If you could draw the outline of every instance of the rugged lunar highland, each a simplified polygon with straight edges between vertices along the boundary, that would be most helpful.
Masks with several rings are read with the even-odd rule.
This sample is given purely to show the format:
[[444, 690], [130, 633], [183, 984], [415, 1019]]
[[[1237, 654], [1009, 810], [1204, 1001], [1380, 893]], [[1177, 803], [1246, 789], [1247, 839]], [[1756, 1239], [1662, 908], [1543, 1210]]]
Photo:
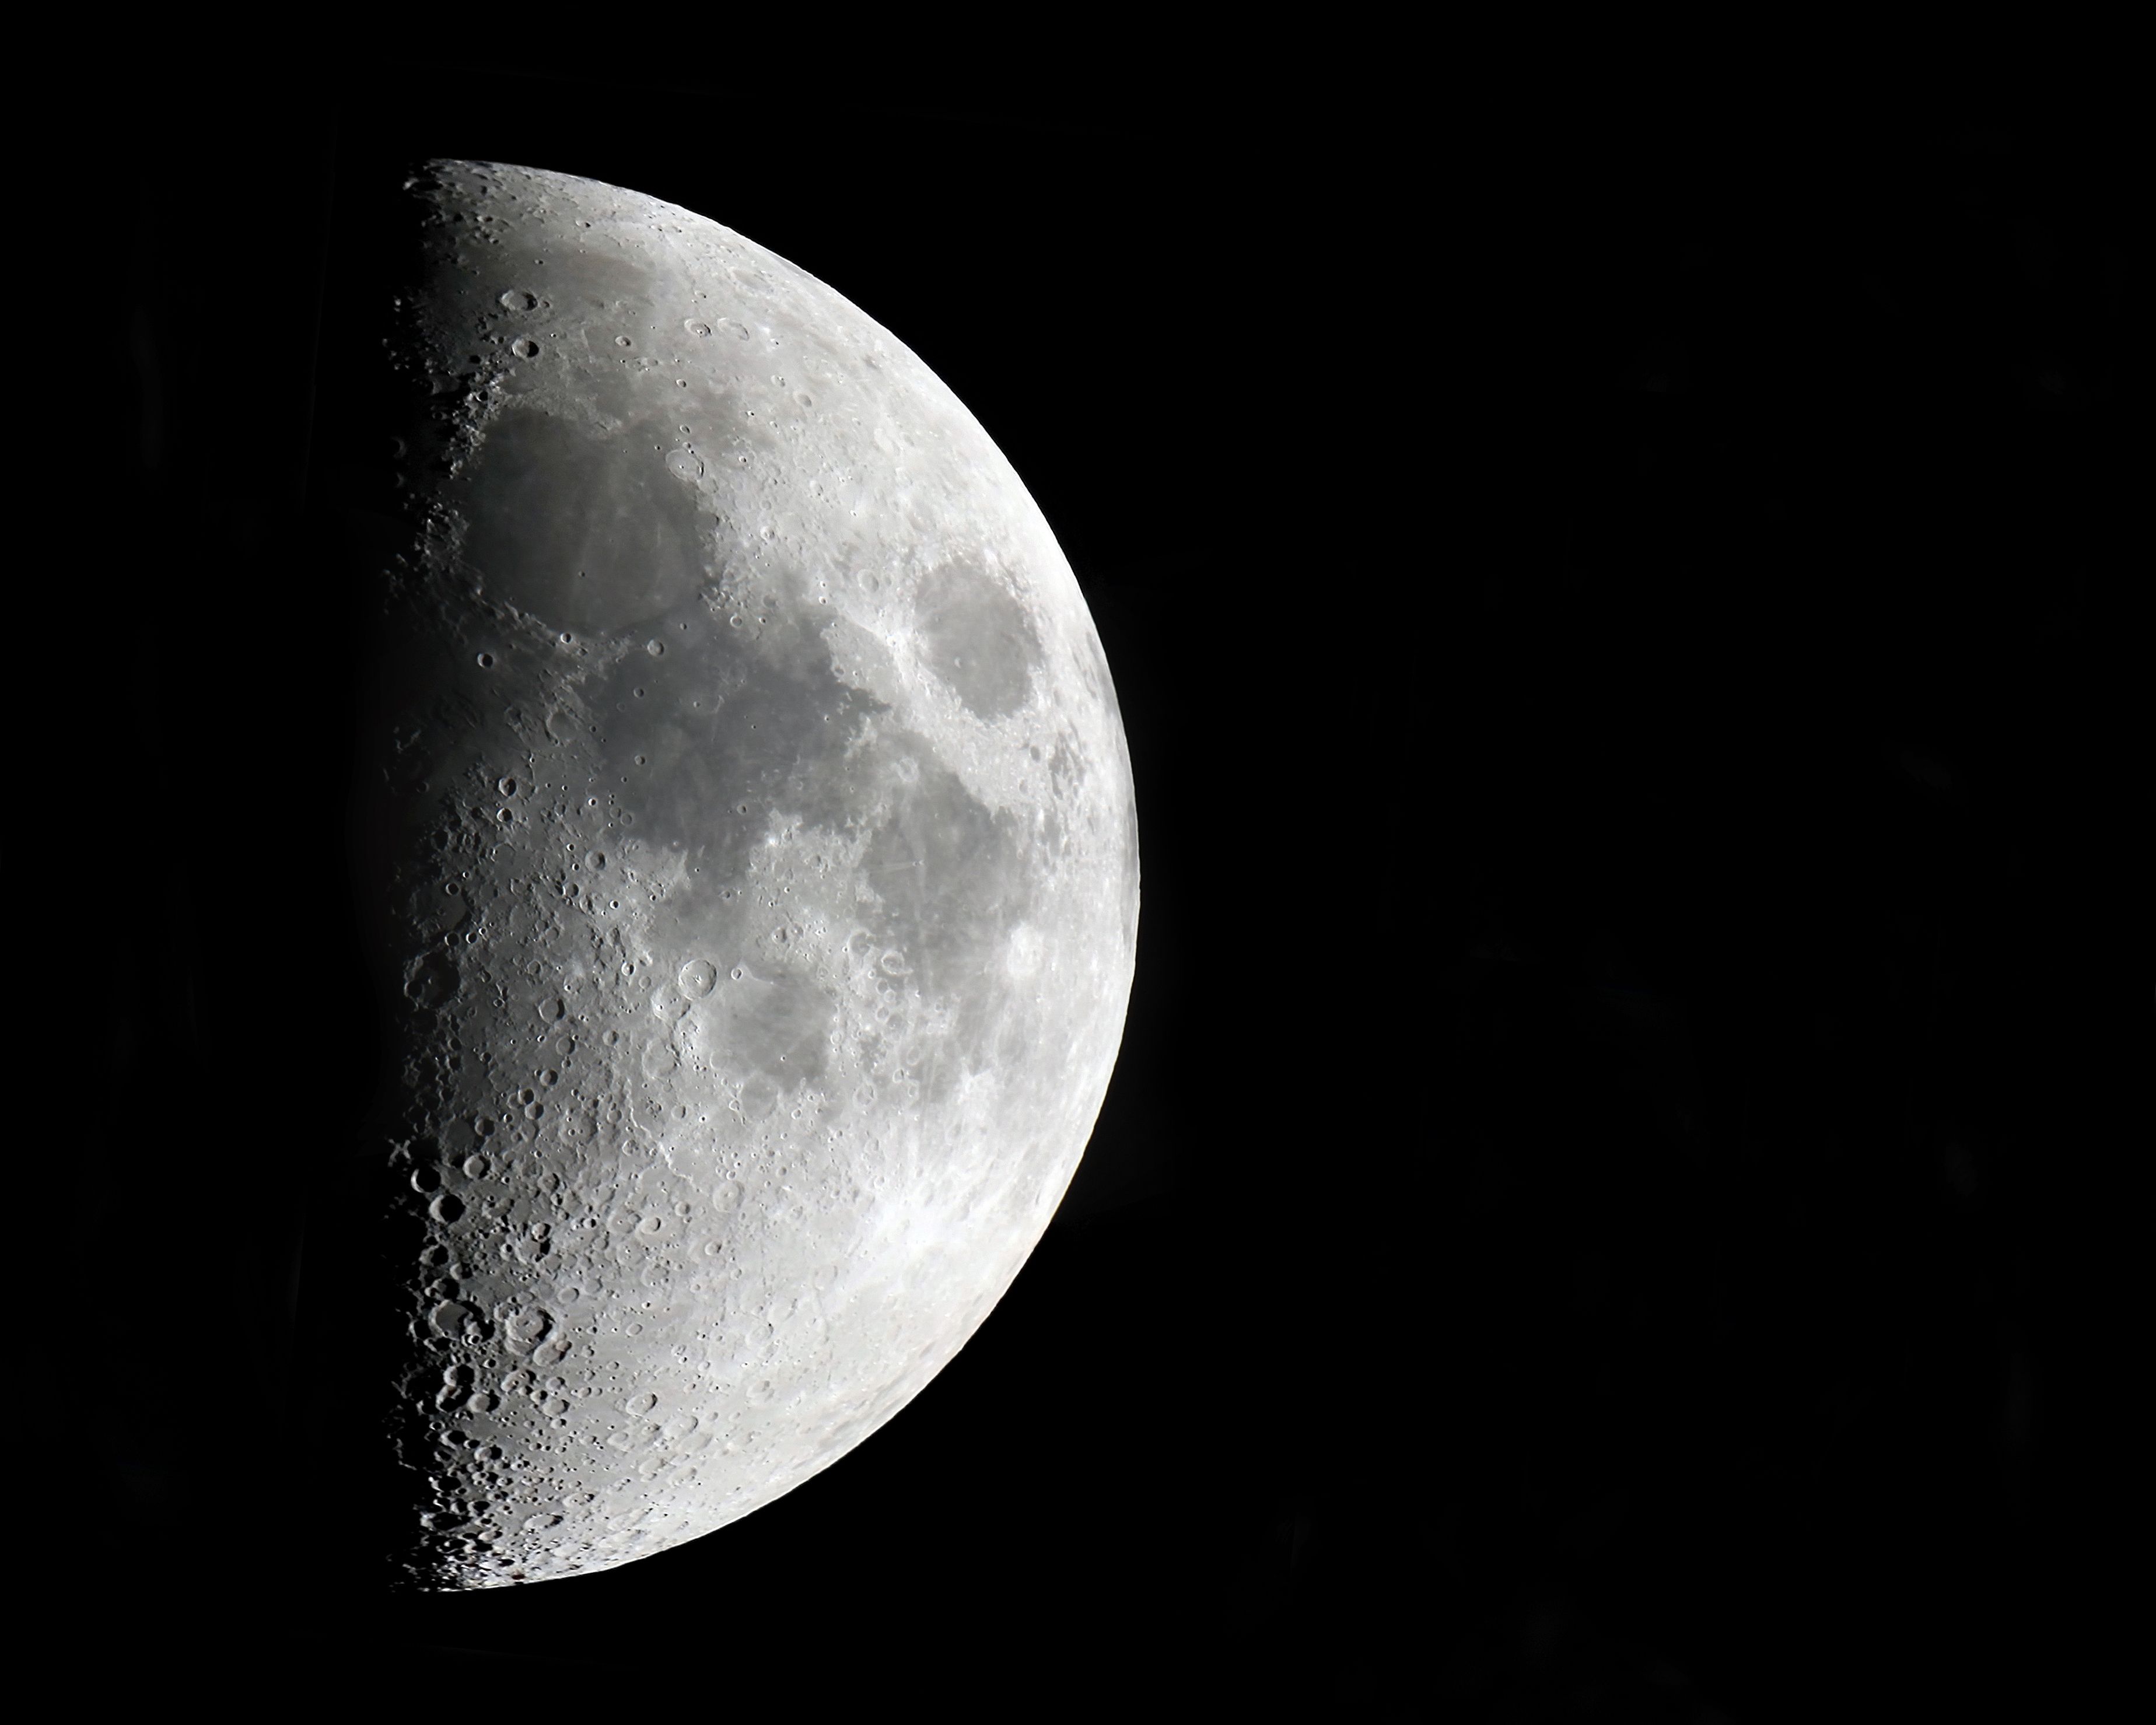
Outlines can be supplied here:
[[1106, 663], [1075, 578], [1019, 478], [967, 410], [908, 349], [822, 282], [716, 223], [634, 192], [513, 166], [434, 163], [406, 188], [424, 228], [424, 272], [398, 303], [393, 360], [413, 406], [398, 459], [411, 534], [369, 603], [382, 635], [361, 742], [364, 870], [397, 1021], [400, 1123], [382, 1153], [424, 1235], [403, 1277], [408, 1346], [396, 1387], [401, 1461], [417, 1483], [408, 1584], [452, 1590], [603, 1570], [720, 1528], [829, 1466], [907, 1404], [978, 1328], [1038, 1242], [1074, 1173], [1108, 1086], [1133, 973], [1139, 870], [1130, 760]]

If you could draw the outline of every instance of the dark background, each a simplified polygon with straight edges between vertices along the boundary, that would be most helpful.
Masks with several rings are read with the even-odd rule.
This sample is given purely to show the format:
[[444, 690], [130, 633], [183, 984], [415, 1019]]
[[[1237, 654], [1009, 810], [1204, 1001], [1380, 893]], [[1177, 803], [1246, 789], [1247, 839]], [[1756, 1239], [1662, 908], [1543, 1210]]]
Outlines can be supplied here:
[[[2125, 141], [2101, 104], [1792, 109], [1368, 101], [1336, 83], [1102, 83], [1081, 94], [898, 79], [810, 103], [787, 80], [354, 50], [277, 72], [144, 65], [83, 91], [78, 151], [96, 184], [97, 545], [70, 599], [116, 694], [63, 722], [93, 774], [81, 873], [98, 935], [76, 1237], [64, 1274], [71, 1355], [124, 1361], [88, 1399], [61, 1367], [53, 1589], [101, 1651], [86, 1676], [182, 1700], [523, 1705], [588, 1685], [627, 1704], [977, 1717], [1738, 1721], [2053, 1714], [2087, 1687], [2127, 1622], [2107, 1574], [2127, 1367], [2106, 1337], [2146, 1106], [2118, 1111], [2148, 1030], [2143, 539], [2127, 542], [2125, 427], [2148, 403], [2129, 350]], [[1065, 1209], [1002, 1306], [914, 1405], [829, 1472], [716, 1536], [596, 1578], [479, 1595], [375, 1598], [358, 1483], [290, 1440], [290, 1410], [352, 1359], [295, 1321], [311, 1291], [300, 1224], [374, 1080], [339, 839], [349, 708], [334, 531], [352, 427], [322, 424], [366, 354], [366, 193], [403, 156], [475, 156], [599, 177], [708, 213], [831, 283], [921, 355], [973, 408], [1034, 490], [1085, 588], [1117, 681], [1137, 778], [1145, 880], [1137, 980], [1116, 1079]]]

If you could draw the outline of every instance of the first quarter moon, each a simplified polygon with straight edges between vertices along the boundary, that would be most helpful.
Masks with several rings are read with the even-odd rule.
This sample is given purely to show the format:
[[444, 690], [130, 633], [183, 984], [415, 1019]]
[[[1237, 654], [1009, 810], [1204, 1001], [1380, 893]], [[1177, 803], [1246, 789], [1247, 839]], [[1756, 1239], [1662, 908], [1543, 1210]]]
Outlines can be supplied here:
[[902, 1409], [982, 1324], [1042, 1236], [1077, 1167], [1108, 1087], [1133, 978], [1140, 877], [1131, 763], [1108, 665], [1078, 584], [1039, 508], [976, 419], [911, 352], [829, 286], [717, 223], [633, 191], [516, 166], [437, 161], [404, 187], [418, 261], [391, 309], [402, 546], [370, 575], [354, 850], [395, 1078], [391, 1118], [368, 1153], [388, 1165], [397, 1368], [379, 1393], [411, 1508], [395, 1567], [403, 1585], [439, 1590], [511, 1585], [606, 1569], [721, 1527], [811, 1478]]

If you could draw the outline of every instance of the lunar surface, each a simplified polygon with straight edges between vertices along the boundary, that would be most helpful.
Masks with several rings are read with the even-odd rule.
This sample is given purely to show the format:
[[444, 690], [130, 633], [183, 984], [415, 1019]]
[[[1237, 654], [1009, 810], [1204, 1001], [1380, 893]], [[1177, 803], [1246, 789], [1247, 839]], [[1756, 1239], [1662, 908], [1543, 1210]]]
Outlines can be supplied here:
[[362, 880], [393, 1024], [398, 1122], [390, 1141], [407, 1337], [389, 1424], [415, 1502], [403, 1584], [436, 1591], [516, 1584], [603, 1570], [719, 1529], [829, 1467], [906, 1405], [977, 1330], [1043, 1235], [1077, 1167], [1110, 1081], [1133, 974], [1139, 874], [1132, 769], [1108, 665], [1073, 573], [1015, 471], [955, 396], [902, 344], [821, 281], [713, 221], [634, 192], [521, 167], [445, 162], [408, 185], [426, 262], [397, 304], [390, 356], [412, 407], [398, 456], [409, 544], [385, 562], [368, 613], [380, 635], [360, 744]]

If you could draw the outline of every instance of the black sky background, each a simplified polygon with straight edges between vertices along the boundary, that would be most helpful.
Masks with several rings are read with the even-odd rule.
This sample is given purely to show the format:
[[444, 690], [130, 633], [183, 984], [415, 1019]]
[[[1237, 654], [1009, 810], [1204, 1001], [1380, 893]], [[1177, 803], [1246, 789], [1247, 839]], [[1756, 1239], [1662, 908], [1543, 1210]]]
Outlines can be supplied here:
[[[91, 1676], [192, 1701], [405, 1702], [567, 1692], [818, 1717], [899, 1707], [932, 1716], [1795, 1721], [2052, 1712], [2089, 1683], [2126, 1620], [2101, 1575], [2125, 1404], [2102, 1323], [2121, 1266], [2122, 1171], [2148, 1139], [2118, 1086], [2148, 1045], [2144, 535], [2129, 536], [2126, 426], [2145, 418], [2122, 130], [2099, 105], [1794, 110], [1359, 104], [1351, 90], [1141, 84], [1034, 97], [947, 82], [794, 111], [716, 76], [369, 54], [324, 69], [137, 73], [85, 105], [78, 149], [117, 162], [92, 288], [109, 389], [100, 542], [79, 601], [127, 655], [80, 736], [100, 758], [145, 761], [85, 889], [134, 923], [100, 947], [73, 1332], [121, 1359], [129, 1415], [72, 1414], [56, 1589], [110, 1653]], [[906, 1412], [824, 1475], [713, 1537], [594, 1578], [465, 1597], [377, 1598], [348, 1462], [293, 1450], [288, 1410], [350, 1359], [295, 1319], [311, 1294], [301, 1221], [376, 1080], [340, 845], [348, 703], [333, 511], [369, 479], [352, 393], [367, 341], [365, 187], [424, 156], [473, 156], [599, 177], [707, 213], [827, 280], [921, 355], [978, 416], [1044, 507], [1094, 610], [1129, 730], [1145, 869], [1137, 980], [1116, 1078], [1063, 1213], [983, 1330]]]

